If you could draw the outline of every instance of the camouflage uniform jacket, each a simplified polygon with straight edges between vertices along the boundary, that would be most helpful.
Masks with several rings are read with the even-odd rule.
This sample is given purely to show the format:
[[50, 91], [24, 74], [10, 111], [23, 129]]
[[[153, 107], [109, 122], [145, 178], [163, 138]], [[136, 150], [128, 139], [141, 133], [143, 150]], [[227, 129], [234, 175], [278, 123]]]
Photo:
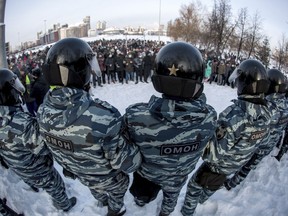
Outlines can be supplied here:
[[[4, 160], [13, 171], [23, 178], [28, 179], [32, 179], [41, 178], [43, 177], [36, 174], [43, 175], [38, 169], [44, 165], [45, 167], [52, 166], [53, 162], [49, 156], [49, 152], [47, 148], [43, 148], [39, 154], [33, 154], [34, 150], [32, 149], [35, 144], [38, 144], [43, 141], [40, 139], [39, 128], [36, 118], [31, 115], [23, 111], [21, 107], [7, 106], [0, 106], [0, 153]], [[39, 151], [36, 148], [35, 151]]]
[[161, 185], [169, 177], [170, 179], [179, 176], [185, 177], [191, 173], [202, 154], [205, 147], [208, 142], [214, 134], [216, 124], [217, 114], [213, 107], [206, 104], [206, 97], [203, 93], [198, 99], [190, 102], [171, 100], [154, 96], [151, 97], [149, 103], [139, 103], [131, 106], [126, 109], [126, 113], [124, 119], [128, 126], [131, 140], [139, 146], [142, 154], [143, 160], [138, 172], [150, 180]]
[[240, 169], [252, 156], [260, 144], [266, 144], [269, 140], [269, 130], [271, 119], [271, 113], [268, 106], [248, 102], [249, 99], [257, 99], [257, 96], [252, 96], [244, 95], [238, 97], [238, 100], [233, 100], [234, 104], [228, 107], [222, 112], [219, 114], [217, 130], [216, 131], [217, 139], [209, 143], [203, 155], [203, 160], [208, 163], [212, 171], [228, 175], [233, 173]]
[[87, 91], [79, 89], [75, 89], [65, 87], [61, 88], [57, 88], [49, 92], [45, 97], [43, 103], [39, 108], [38, 115], [40, 131], [53, 155], [54, 159], [63, 167], [77, 176], [82, 174], [95, 176], [100, 181], [116, 175], [121, 171], [128, 172], [132, 172], [138, 167], [141, 160], [141, 155], [137, 146], [126, 142], [121, 134], [121, 128], [122, 118], [118, 110], [106, 102], [97, 99], [93, 100]]
[[265, 146], [265, 142], [264, 144], [259, 146], [257, 153], [266, 155], [270, 153], [276, 145], [281, 137], [282, 137], [283, 132], [288, 122], [288, 103], [284, 93], [282, 94], [274, 93], [267, 96], [266, 99], [270, 102], [269, 107], [272, 112], [272, 116], [270, 128], [270, 140]]

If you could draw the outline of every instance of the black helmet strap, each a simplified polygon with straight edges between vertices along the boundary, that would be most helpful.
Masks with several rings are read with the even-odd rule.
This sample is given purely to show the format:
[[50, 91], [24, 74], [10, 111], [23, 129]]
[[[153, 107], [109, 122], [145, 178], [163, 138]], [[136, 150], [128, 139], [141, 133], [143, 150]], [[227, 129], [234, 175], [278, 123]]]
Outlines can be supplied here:
[[171, 76], [165, 76], [154, 74], [151, 79], [155, 90], [166, 95], [178, 98], [189, 99], [195, 99], [199, 97], [202, 94], [203, 90], [203, 83], [194, 80]]

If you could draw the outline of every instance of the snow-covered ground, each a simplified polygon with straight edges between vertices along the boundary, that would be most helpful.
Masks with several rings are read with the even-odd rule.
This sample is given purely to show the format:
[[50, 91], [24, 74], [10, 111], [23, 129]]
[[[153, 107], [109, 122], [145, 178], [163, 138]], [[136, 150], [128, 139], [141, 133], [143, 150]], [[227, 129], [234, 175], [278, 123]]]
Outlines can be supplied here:
[[[221, 189], [214, 194], [210, 199], [203, 204], [198, 206], [196, 210], [195, 216], [288, 216], [288, 158], [286, 154], [280, 163], [271, 156], [277, 154], [277, 149], [274, 151], [261, 162], [256, 170], [252, 171], [244, 182], [238, 187], [230, 191], [225, 189]], [[19, 212], [23, 212], [27, 216], [58, 216], [62, 215], [73, 216], [103, 216], [107, 214], [107, 209], [97, 207], [97, 202], [92, 196], [88, 188], [84, 186], [77, 180], [73, 180], [63, 177], [66, 184], [69, 197], [74, 196], [78, 197], [76, 206], [67, 213], [62, 212], [55, 209], [49, 196], [45, 191], [41, 190], [37, 193], [34, 192], [10, 170], [5, 170], [0, 165], [0, 198], [6, 197], [8, 205]], [[118, 83], [92, 89], [93, 97], [97, 97], [114, 105], [123, 115], [126, 107], [131, 104], [139, 102], [147, 102], [152, 94], [160, 96], [154, 89], [152, 83], [139, 83], [136, 85], [131, 82], [128, 84], [123, 84]], [[218, 114], [230, 104], [230, 100], [236, 97], [236, 90], [226, 86], [218, 86], [214, 84], [205, 83], [205, 87], [204, 91], [207, 97], [207, 102], [215, 108]], [[132, 195], [128, 191], [125, 196], [125, 203], [127, 211], [125, 216], [154, 216], [158, 215], [162, 199], [162, 193], [160, 192], [156, 200], [141, 208], [134, 204]], [[185, 196], [186, 186], [181, 191], [175, 211], [170, 216], [181, 216], [180, 210]], [[62, 174], [62, 170], [60, 166], [55, 164], [58, 171]], [[200, 160], [197, 166], [201, 164]]]

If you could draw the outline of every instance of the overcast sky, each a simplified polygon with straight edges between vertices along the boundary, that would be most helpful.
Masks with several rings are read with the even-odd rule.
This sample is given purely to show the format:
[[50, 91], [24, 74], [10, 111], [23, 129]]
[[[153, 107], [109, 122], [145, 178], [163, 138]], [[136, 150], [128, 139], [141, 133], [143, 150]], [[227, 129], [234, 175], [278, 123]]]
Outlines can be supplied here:
[[[6, 42], [10, 42], [14, 46], [18, 45], [22, 42], [29, 41], [35, 41], [37, 37], [36, 33], [51, 28], [55, 23], [74, 25], [81, 22], [85, 16], [90, 16], [92, 28], [95, 28], [96, 21], [107, 21], [107, 27], [120, 27], [131, 26], [135, 27], [142, 26], [148, 28], [157, 28], [159, 23], [159, 13], [161, 22], [166, 28], [168, 20], [173, 20], [179, 16], [179, 11], [182, 5], [188, 5], [192, 0], [122, 0], [30, 0], [6, 0], [5, 18], [6, 38]], [[281, 39], [283, 34], [288, 35], [288, 17], [287, 13], [288, 5], [288, 0], [230, 0], [234, 16], [236, 16], [240, 8], [247, 7], [250, 15], [258, 11], [262, 19], [263, 27], [266, 35], [270, 37], [272, 45], [276, 45]], [[214, 0], [201, 0], [202, 4], [206, 5], [207, 9], [211, 12]]]

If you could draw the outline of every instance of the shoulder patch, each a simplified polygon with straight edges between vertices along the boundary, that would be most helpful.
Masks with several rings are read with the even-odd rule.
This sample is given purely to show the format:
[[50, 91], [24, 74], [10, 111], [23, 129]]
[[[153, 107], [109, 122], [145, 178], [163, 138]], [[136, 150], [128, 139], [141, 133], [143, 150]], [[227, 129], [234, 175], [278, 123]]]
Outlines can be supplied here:
[[251, 133], [249, 140], [251, 141], [261, 139], [264, 137], [267, 132], [266, 130], [261, 130], [263, 131], [258, 131]]

